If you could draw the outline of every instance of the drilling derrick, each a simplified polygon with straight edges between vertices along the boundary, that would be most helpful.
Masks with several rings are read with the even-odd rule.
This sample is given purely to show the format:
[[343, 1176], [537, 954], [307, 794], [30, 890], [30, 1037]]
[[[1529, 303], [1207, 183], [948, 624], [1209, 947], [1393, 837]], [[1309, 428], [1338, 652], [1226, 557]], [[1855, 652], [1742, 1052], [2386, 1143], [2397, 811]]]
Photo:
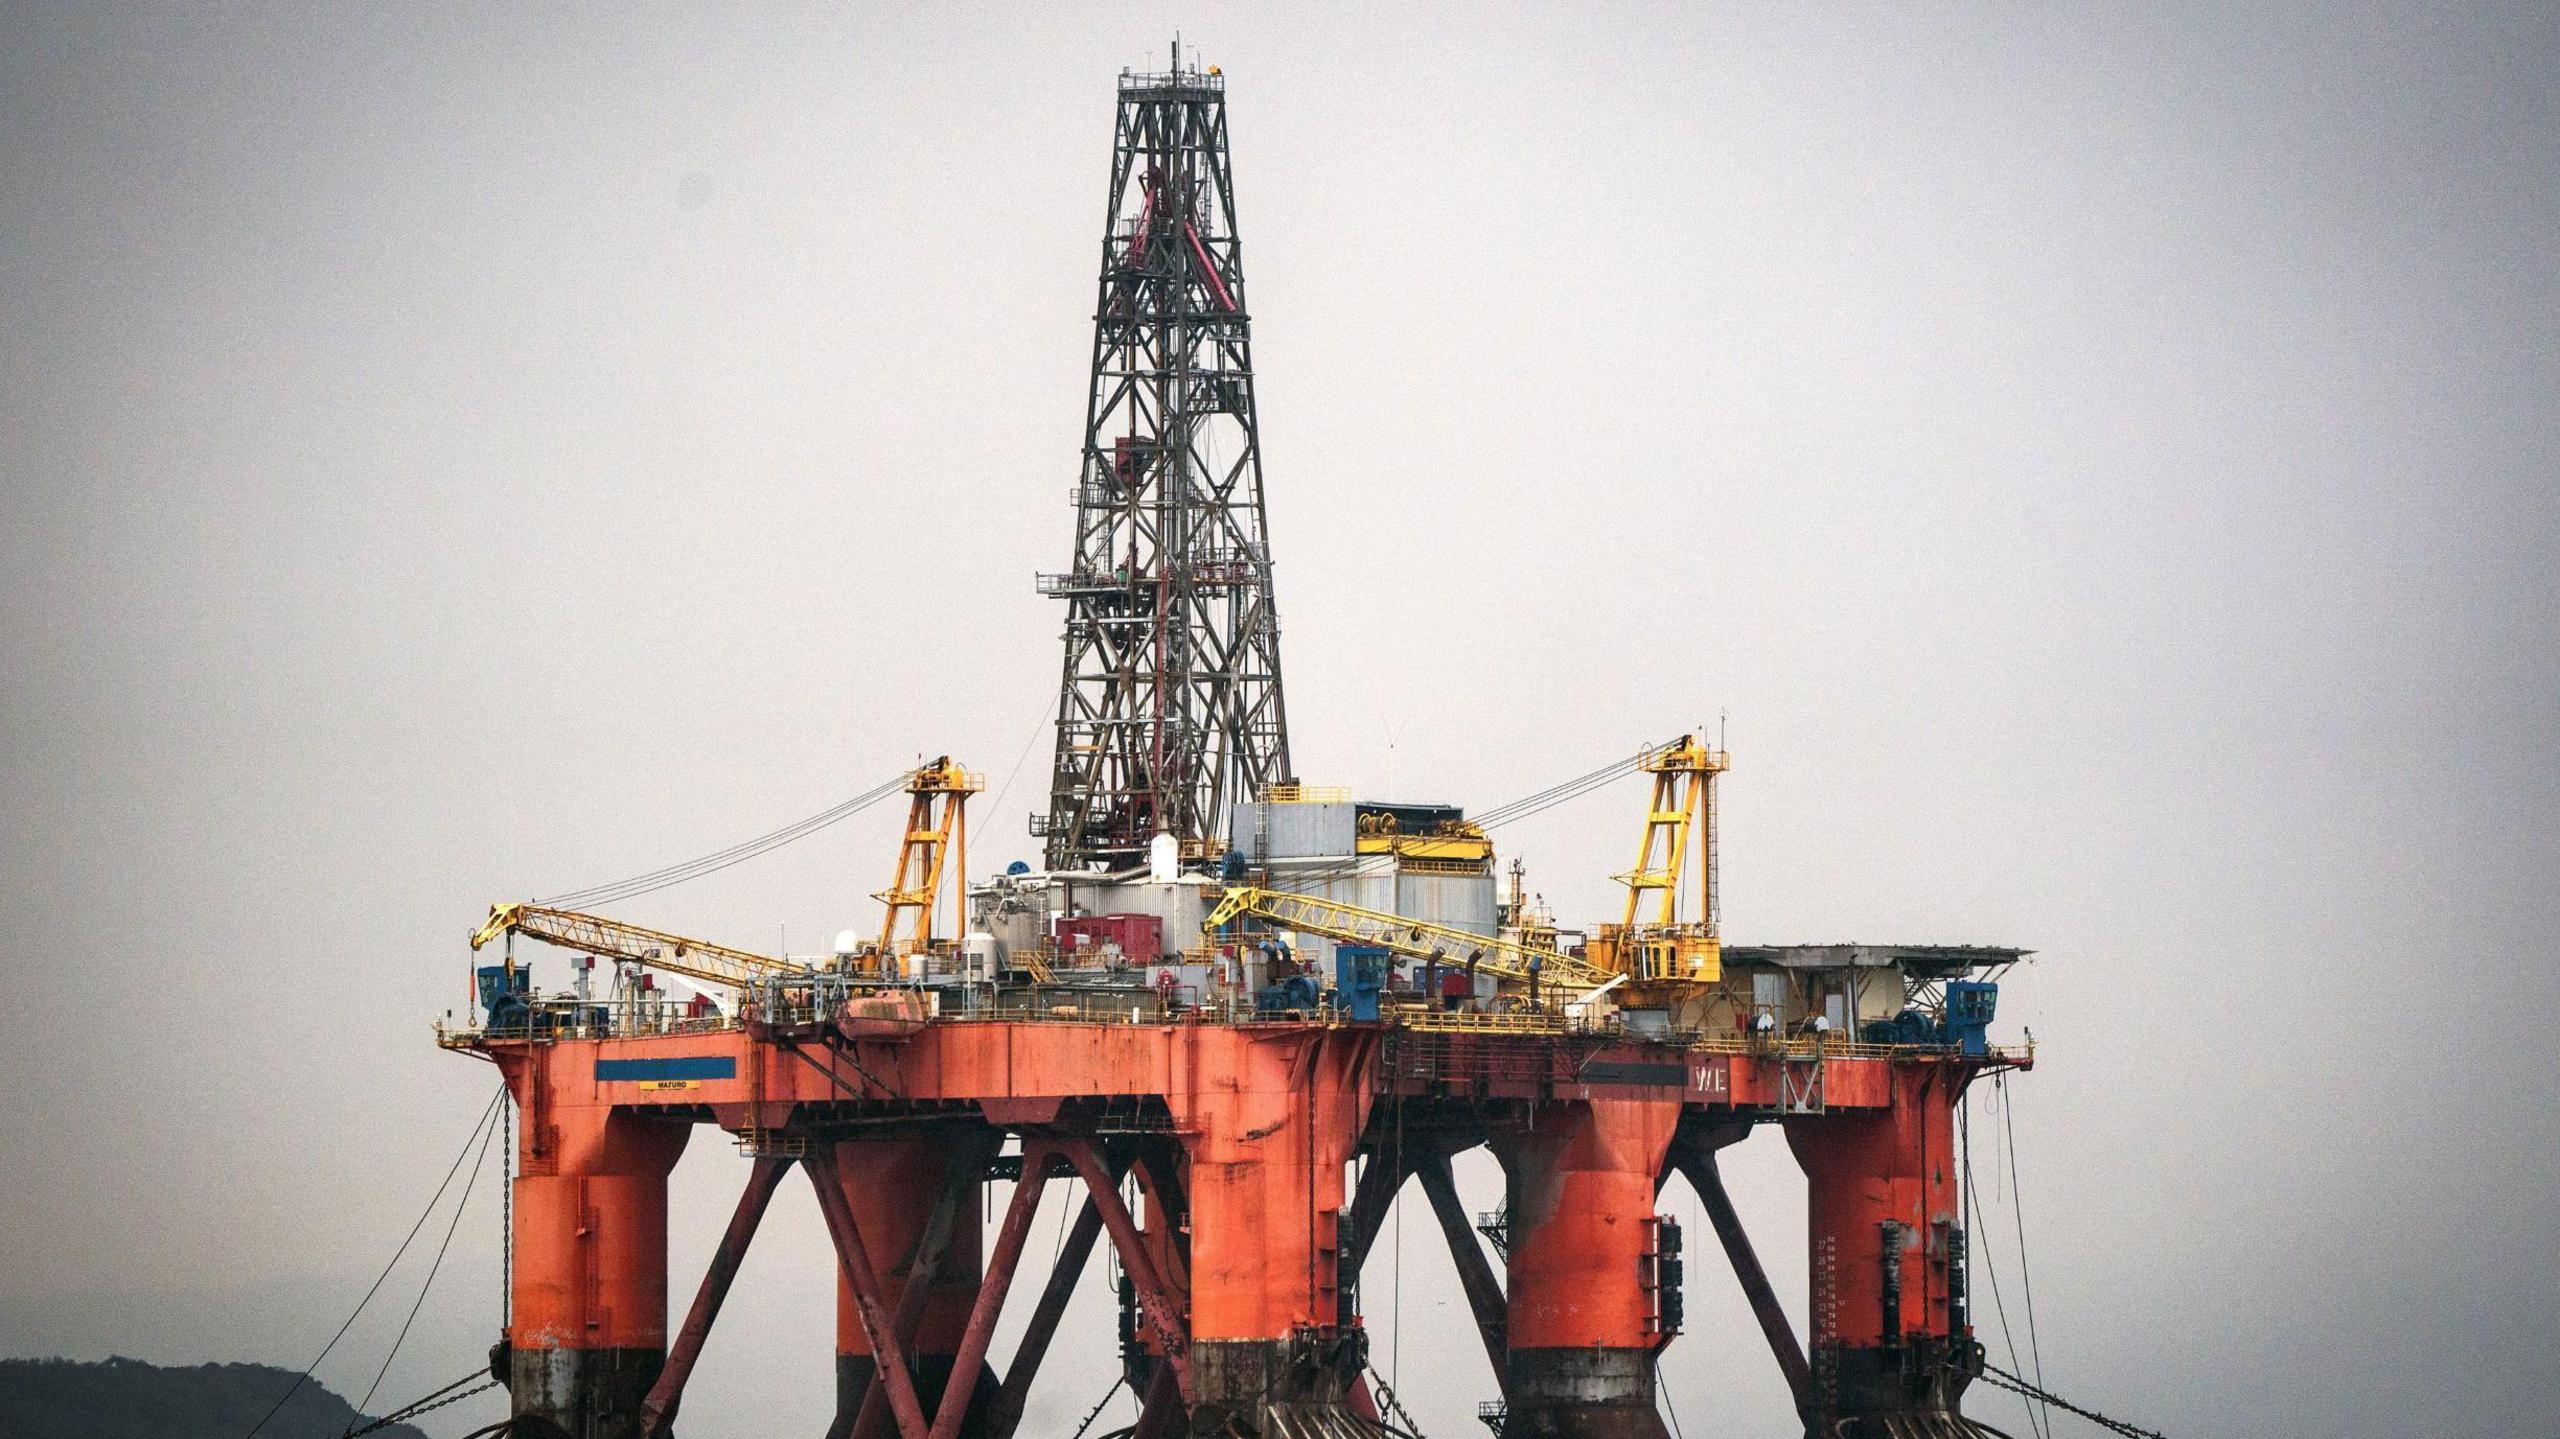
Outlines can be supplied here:
[[1171, 833], [1195, 856], [1222, 836], [1229, 806], [1290, 775], [1245, 300], [1221, 74], [1184, 64], [1177, 45], [1168, 73], [1121, 74], [1071, 567], [1041, 578], [1041, 591], [1068, 604], [1050, 804], [1032, 823], [1052, 870], [1142, 864], [1155, 833]]

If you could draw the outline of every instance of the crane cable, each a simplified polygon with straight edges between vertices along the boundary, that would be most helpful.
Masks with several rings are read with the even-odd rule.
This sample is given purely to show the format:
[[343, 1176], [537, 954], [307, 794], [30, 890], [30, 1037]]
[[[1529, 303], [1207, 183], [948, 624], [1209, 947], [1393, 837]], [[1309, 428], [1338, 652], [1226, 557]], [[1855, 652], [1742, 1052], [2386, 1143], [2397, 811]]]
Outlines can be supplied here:
[[[1638, 769], [1645, 757], [1661, 747], [1650, 743], [1640, 746], [1634, 754], [1611, 761], [1594, 770], [1482, 812], [1474, 821], [1480, 829], [1489, 832], [1588, 795]], [[1292, 886], [1318, 886], [1353, 877], [1368, 861], [1369, 857], [1355, 854], [1351, 858], [1317, 869], [1292, 873], [1287, 877]]]
[[392, 1257], [322, 1351], [304, 1369], [269, 1411], [244, 1434], [243, 1439], [253, 1439], [283, 1408], [345, 1336], [389, 1276], [430, 1217], [466, 1158], [484, 1143], [483, 1134], [506, 1091], [503, 1083], [482, 1113], [442, 1182]]
[[1627, 774], [1635, 772], [1646, 758], [1661, 746], [1647, 742], [1632, 753], [1585, 774], [1485, 811], [1474, 821], [1482, 828], [1489, 831], [1535, 815], [1588, 794]]
[[[2050, 1434], [2050, 1410], [2056, 1407], [2129, 1439], [2167, 1439], [2160, 1431], [2143, 1428], [2072, 1403], [2044, 1387], [2039, 1348], [2036, 1342], [2031, 1280], [2028, 1273], [2028, 1252], [2024, 1237], [2014, 1129], [2014, 1114], [2003, 1076], [1995, 1080], [1995, 1092], [2000, 1100], [2003, 1146], [2022, 1282], [2026, 1295], [2026, 1317], [2030, 1335], [2029, 1354], [2035, 1377], [2031, 1379], [1983, 1360], [1976, 1378], [2019, 1395], [2026, 1401], [2031, 1426], [2036, 1425], [2038, 1405], [2046, 1410], [2041, 1432]], [[1966, 1138], [1963, 1168], [1967, 1210], [1979, 1212], [1972, 1179], [1969, 1146], [1969, 1100], [1962, 1113]], [[2014, 1339], [2010, 1339], [1996, 1275], [1987, 1249], [1984, 1256], [2012, 1365], [2018, 1362]]]
[[911, 767], [852, 798], [770, 832], [711, 853], [629, 877], [539, 899], [535, 903], [548, 907], [575, 909], [618, 902], [696, 879], [760, 856], [824, 830], [903, 790], [919, 770]]

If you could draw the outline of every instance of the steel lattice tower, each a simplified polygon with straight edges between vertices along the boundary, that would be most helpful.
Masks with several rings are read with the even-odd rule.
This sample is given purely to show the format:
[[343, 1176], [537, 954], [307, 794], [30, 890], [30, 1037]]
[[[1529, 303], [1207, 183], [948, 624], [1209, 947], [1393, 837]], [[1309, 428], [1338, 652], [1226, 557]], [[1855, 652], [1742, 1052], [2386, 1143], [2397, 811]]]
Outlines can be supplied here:
[[1183, 63], [1178, 43], [1168, 73], [1121, 75], [1071, 570], [1041, 577], [1041, 591], [1068, 603], [1050, 807], [1033, 821], [1051, 869], [1143, 863], [1152, 834], [1169, 831], [1197, 855], [1224, 834], [1229, 806], [1290, 775], [1250, 351], [1221, 74]]

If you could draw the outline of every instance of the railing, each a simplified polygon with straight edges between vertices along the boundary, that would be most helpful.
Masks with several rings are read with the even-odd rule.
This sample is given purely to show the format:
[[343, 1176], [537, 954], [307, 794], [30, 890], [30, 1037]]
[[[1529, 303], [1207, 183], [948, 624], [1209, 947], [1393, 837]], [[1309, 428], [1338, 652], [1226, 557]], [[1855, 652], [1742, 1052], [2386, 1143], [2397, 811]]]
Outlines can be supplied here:
[[1262, 786], [1259, 797], [1264, 803], [1346, 803], [1351, 799], [1348, 787], [1307, 785], [1294, 783], [1268, 783]]
[[590, 1039], [621, 1038], [716, 1032], [740, 1028], [736, 1012], [695, 1014], [687, 1004], [662, 998], [582, 1002], [570, 995], [529, 1000], [520, 1020], [502, 1026], [435, 1023], [434, 1028], [440, 1048], [466, 1048], [486, 1041], [571, 1038]]
[[1036, 578], [1036, 592], [1045, 597], [1060, 597], [1074, 594], [1106, 592], [1128, 589], [1133, 583], [1152, 583], [1151, 577], [1116, 571], [1107, 574], [1081, 571], [1062, 573], [1041, 573]]
[[1185, 89], [1223, 92], [1223, 76], [1215, 67], [1204, 69], [1184, 69], [1165, 72], [1142, 72], [1124, 69], [1118, 77], [1118, 87], [1122, 92], [1169, 89]]
[[[664, 998], [581, 1002], [567, 995], [532, 1000], [519, 1021], [499, 1026], [434, 1023], [438, 1046], [457, 1050], [495, 1041], [634, 1038], [735, 1031], [743, 1027], [743, 1011], [751, 1006], [760, 1021], [782, 1025], [826, 1023], [857, 995], [920, 991], [875, 976], [821, 975], [763, 982], [729, 1012], [694, 1013], [689, 1004]], [[1202, 995], [1186, 987], [1169, 1012], [1152, 986], [1083, 991], [1056, 981], [1111, 972], [1106, 966], [1058, 966], [1057, 955], [1025, 952], [1013, 956], [1012, 965], [1043, 976], [1046, 992], [1030, 1003], [978, 1003], [984, 989], [944, 989], [935, 1022], [1231, 1025], [1283, 1022], [1330, 1029], [1353, 1023], [1331, 1006], [1279, 1016], [1262, 1014], [1251, 995], [1231, 990]], [[1500, 1011], [1450, 1011], [1389, 999], [1381, 1007], [1381, 1021], [1394, 1029], [1425, 1036], [1554, 1037], [1602, 1043], [1646, 1040], [1623, 1032], [1615, 1018], [1597, 1020], [1526, 1007]], [[1750, 1056], [1801, 1063], [1819, 1060], [1910, 1060], [1947, 1058], [1956, 1051], [1942, 1044], [1882, 1044], [1803, 1035], [1786, 1038], [1675, 1033], [1653, 1041], [1684, 1052]], [[1983, 1061], [2001, 1067], [2032, 1065], [2036, 1047], [1991, 1046]], [[958, 960], [936, 956], [933, 971], [946, 976], [958, 969]], [[1180, 958], [1196, 964], [1210, 956], [1195, 951]]]
[[1571, 1021], [1561, 1013], [1531, 1009], [1485, 1012], [1439, 1010], [1422, 1005], [1396, 1004], [1382, 1009], [1382, 1017], [1399, 1028], [1427, 1032], [1478, 1033], [1550, 1035], [1597, 1032], [1597, 1027], [1588, 1021]]

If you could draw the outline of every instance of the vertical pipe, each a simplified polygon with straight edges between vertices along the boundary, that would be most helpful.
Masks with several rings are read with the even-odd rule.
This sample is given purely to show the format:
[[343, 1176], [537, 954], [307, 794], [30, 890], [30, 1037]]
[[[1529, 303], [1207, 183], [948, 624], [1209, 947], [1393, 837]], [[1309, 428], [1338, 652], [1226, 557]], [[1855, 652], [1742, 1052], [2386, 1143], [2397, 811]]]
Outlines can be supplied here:
[[1880, 1304], [1882, 1320], [1882, 1343], [1887, 1348], [1899, 1348], [1902, 1341], [1902, 1275], [1905, 1227], [1895, 1220], [1888, 1219], [1880, 1222], [1881, 1251]]

